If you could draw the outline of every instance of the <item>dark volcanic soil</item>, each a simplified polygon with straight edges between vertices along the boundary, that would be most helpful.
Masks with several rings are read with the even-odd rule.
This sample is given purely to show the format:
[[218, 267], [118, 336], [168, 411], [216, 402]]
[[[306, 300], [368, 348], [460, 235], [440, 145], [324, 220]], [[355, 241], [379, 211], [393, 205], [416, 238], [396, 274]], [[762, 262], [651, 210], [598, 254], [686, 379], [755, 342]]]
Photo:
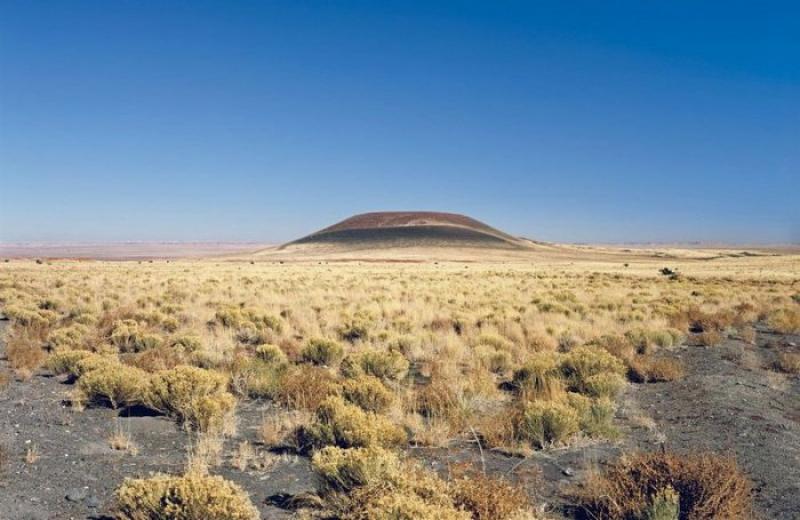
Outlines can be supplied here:
[[[663, 354], [684, 360], [688, 377], [679, 382], [629, 386], [621, 400], [618, 416], [622, 436], [620, 442], [584, 443], [569, 448], [541, 451], [526, 459], [484, 450], [482, 456], [475, 443], [465, 442], [447, 449], [409, 449], [409, 453], [444, 474], [453, 463], [468, 462], [491, 472], [504, 474], [525, 484], [540, 504], [545, 504], [554, 518], [568, 502], [566, 490], [626, 450], [657, 450], [662, 443], [674, 450], [708, 449], [733, 452], [756, 485], [756, 503], [766, 519], [800, 519], [800, 382], [797, 376], [780, 375], [770, 369], [776, 349], [795, 349], [800, 337], [777, 336], [760, 330], [757, 347], [733, 340], [714, 348], [678, 347]], [[154, 471], [179, 472], [184, 466], [190, 436], [165, 417], [119, 415], [110, 409], [90, 408], [78, 413], [63, 403], [72, 387], [59, 379], [39, 373], [26, 382], [14, 381], [0, 392], [0, 441], [8, 455], [0, 476], [0, 520], [37, 519], [97, 519], [108, 513], [114, 490], [125, 477], [145, 476]], [[251, 402], [240, 405], [238, 435], [228, 441], [221, 464], [211, 470], [243, 485], [266, 519], [286, 518], [291, 514], [266, 503], [266, 497], [278, 493], [299, 493], [314, 490], [315, 484], [306, 457], [268, 455], [256, 442], [256, 429], [270, 406]], [[258, 454], [255, 459], [269, 462], [266, 468], [242, 471], [234, 467], [233, 454], [241, 441], [249, 439]], [[108, 439], [117, 429], [128, 432], [138, 447], [137, 455], [110, 449]], [[38, 455], [33, 461], [25, 461], [29, 449]], [[0, 334], [7, 323], [0, 321]], [[8, 369], [4, 360], [0, 370]]]

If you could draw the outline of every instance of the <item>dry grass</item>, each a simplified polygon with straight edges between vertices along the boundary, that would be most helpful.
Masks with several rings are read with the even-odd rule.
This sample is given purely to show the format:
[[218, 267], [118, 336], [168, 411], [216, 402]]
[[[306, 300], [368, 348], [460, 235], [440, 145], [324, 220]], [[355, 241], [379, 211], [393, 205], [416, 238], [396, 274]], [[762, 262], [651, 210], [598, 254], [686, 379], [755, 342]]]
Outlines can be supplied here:
[[679, 360], [668, 358], [661, 358], [649, 356], [636, 356], [629, 361], [629, 368], [628, 375], [631, 380], [638, 383], [657, 382], [666, 382], [678, 380], [683, 378], [685, 371], [683, 364]]
[[247, 494], [239, 486], [220, 477], [196, 473], [188, 473], [182, 476], [157, 475], [147, 479], [126, 479], [116, 492], [114, 517], [123, 520], [138, 520], [160, 518], [218, 520], [256, 520], [261, 517]]
[[[756, 323], [784, 332], [797, 331], [798, 314], [796, 280], [800, 256], [726, 258], [697, 262], [698, 252], [674, 251], [677, 280], [660, 275], [661, 259], [609, 250], [593, 250], [591, 259], [577, 246], [553, 252], [534, 265], [530, 261], [491, 263], [492, 254], [474, 263], [334, 263], [206, 261], [137, 264], [125, 262], [16, 262], [0, 265], [0, 308], [11, 320], [7, 335], [9, 363], [18, 377], [28, 377], [41, 367], [77, 380], [74, 404], [125, 406], [144, 405], [169, 415], [198, 434], [188, 465], [198, 474], [220, 463], [224, 436], [235, 429], [237, 400], [269, 400], [281, 412], [265, 417], [259, 439], [267, 446], [319, 450], [325, 447], [402, 447], [410, 443], [444, 447], [457, 438], [479, 439], [485, 445], [515, 452], [546, 448], [586, 437], [613, 437], [616, 400], [628, 377], [637, 381], [672, 381], [681, 377], [682, 367], [665, 352], [683, 343], [717, 345], [732, 336], [752, 342]], [[353, 497], [337, 498], [352, 505], [353, 518], [396, 514], [422, 518], [461, 518], [446, 483], [424, 480], [442, 491], [434, 501], [415, 487], [358, 486]], [[262, 465], [259, 450], [249, 445], [235, 450], [234, 465], [251, 468]], [[796, 360], [783, 355], [780, 370], [796, 371]], [[473, 510], [500, 511], [492, 506], [474, 505]], [[667, 505], [668, 490], [658, 490]], [[475, 504], [484, 501], [475, 490]]]
[[529, 510], [531, 506], [529, 498], [521, 486], [515, 485], [500, 477], [492, 477], [476, 472], [469, 472], [452, 480], [450, 493], [456, 506], [471, 512], [474, 520], [509, 520], [516, 517], [520, 512]]
[[752, 485], [731, 457], [702, 453], [683, 456], [670, 453], [648, 453], [625, 457], [600, 475], [595, 476], [576, 498], [581, 505], [586, 518], [606, 518], [610, 520], [631, 520], [639, 518], [652, 518], [648, 514], [659, 508], [663, 508], [664, 494], [674, 491], [678, 496], [681, 518], [696, 520], [711, 520], [723, 518], [752, 518]]
[[774, 367], [780, 371], [789, 374], [800, 374], [800, 354], [791, 352], [779, 352]]

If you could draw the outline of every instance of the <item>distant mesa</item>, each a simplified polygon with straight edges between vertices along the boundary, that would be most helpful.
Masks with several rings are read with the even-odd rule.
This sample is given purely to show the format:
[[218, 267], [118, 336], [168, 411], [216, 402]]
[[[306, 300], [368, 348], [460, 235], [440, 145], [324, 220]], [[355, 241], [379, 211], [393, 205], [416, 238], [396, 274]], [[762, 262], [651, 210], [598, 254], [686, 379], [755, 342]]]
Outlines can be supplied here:
[[293, 246], [340, 246], [348, 248], [440, 247], [471, 247], [517, 249], [529, 248], [530, 241], [519, 239], [472, 218], [460, 214], [422, 211], [399, 211], [397, 212], [378, 212], [358, 214], [333, 225], [282, 246], [281, 249]]

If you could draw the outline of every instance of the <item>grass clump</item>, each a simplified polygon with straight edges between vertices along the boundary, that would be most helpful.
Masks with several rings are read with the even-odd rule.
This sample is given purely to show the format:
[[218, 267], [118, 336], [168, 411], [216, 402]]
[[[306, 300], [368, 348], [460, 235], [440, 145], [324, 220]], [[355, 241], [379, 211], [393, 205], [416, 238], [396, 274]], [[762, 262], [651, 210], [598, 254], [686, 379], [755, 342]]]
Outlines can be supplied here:
[[340, 397], [329, 397], [318, 408], [315, 422], [308, 426], [301, 428], [298, 434], [298, 444], [303, 451], [326, 446], [336, 446], [344, 448], [377, 446], [384, 447], [398, 446], [407, 442], [407, 436], [404, 430], [394, 424], [386, 417], [370, 412], [365, 411], [355, 405], [346, 402]]
[[57, 375], [69, 374], [73, 376], [77, 376], [77, 364], [81, 361], [89, 357], [98, 355], [84, 350], [66, 350], [62, 351], [58, 351], [49, 356], [45, 364], [45, 368]]
[[521, 487], [514, 485], [502, 478], [492, 477], [479, 473], [475, 473], [468, 476], [464, 475], [456, 479], [451, 483], [450, 492], [456, 506], [471, 513], [473, 520], [510, 520], [518, 517], [522, 513], [529, 510], [530, 504], [528, 496]]
[[332, 366], [341, 361], [344, 355], [343, 347], [339, 343], [335, 341], [322, 338], [312, 338], [306, 344], [301, 352], [301, 359], [305, 362], [317, 365]]
[[512, 383], [523, 399], [550, 399], [561, 394], [564, 388], [564, 383], [561, 377], [560, 361], [557, 354], [548, 352], [533, 354], [526, 363], [513, 374]]
[[143, 330], [138, 321], [129, 319], [115, 321], [110, 337], [110, 342], [122, 352], [140, 352], [158, 347], [163, 344], [163, 338], [156, 334], [147, 332]]
[[403, 378], [407, 374], [409, 367], [409, 363], [403, 354], [395, 350], [383, 351], [374, 350], [363, 352], [358, 359], [360, 366], [365, 373], [387, 381], [397, 381]]
[[767, 318], [767, 323], [770, 328], [778, 332], [786, 334], [800, 334], [800, 310], [796, 309], [785, 308], [774, 312]]
[[181, 476], [158, 475], [145, 479], [126, 479], [116, 491], [114, 517], [121, 520], [256, 520], [261, 517], [246, 492], [237, 485], [219, 476], [212, 476], [192, 472]]
[[378, 447], [347, 449], [329, 447], [317, 452], [312, 459], [312, 467], [321, 479], [320, 491], [328, 506], [333, 517], [356, 520], [380, 519], [405, 520], [469, 520], [472, 516], [456, 507], [448, 493], [448, 486], [444, 481], [401, 460], [392, 452]]
[[566, 379], [570, 390], [598, 397], [605, 396], [614, 397], [624, 385], [625, 366], [621, 360], [603, 349], [588, 347], [578, 347], [564, 355], [561, 362], [561, 369]]
[[68, 349], [75, 349], [81, 347], [85, 337], [90, 334], [90, 328], [80, 323], [73, 323], [67, 326], [56, 329], [50, 332], [47, 337], [47, 342], [51, 349], [55, 350]]
[[259, 360], [271, 365], [275, 365], [280, 366], [288, 363], [288, 358], [282, 349], [276, 345], [270, 344], [266, 344], [257, 346], [255, 352], [256, 356]]
[[146, 402], [147, 406], [172, 416], [186, 425], [201, 431], [225, 431], [229, 425], [236, 403], [235, 398], [227, 390], [228, 378], [220, 373], [190, 366], [181, 366], [156, 373], [152, 378]]
[[[92, 369], [82, 374], [77, 384], [77, 390], [81, 400], [96, 404], [109, 404], [113, 408], [134, 406], [143, 403], [146, 399], [150, 378], [148, 373], [140, 369], [122, 364], [112, 358], [100, 362]], [[86, 358], [79, 363], [91, 358]]]
[[567, 403], [559, 401], [534, 400], [525, 403], [518, 420], [517, 431], [520, 438], [540, 448], [555, 443], [563, 443], [571, 436], [578, 432], [580, 428], [580, 418], [578, 412]]
[[661, 382], [667, 382], [682, 379], [685, 373], [684, 366], [679, 360], [668, 358], [656, 358], [648, 356], [636, 356], [628, 362], [628, 378], [632, 381], [638, 383]]
[[394, 401], [394, 394], [377, 377], [366, 375], [347, 380], [342, 383], [342, 395], [347, 401], [356, 405], [366, 411], [380, 413], [386, 412]]
[[275, 397], [279, 404], [291, 409], [316, 411], [323, 401], [332, 396], [338, 395], [340, 391], [339, 384], [334, 375], [326, 368], [308, 365], [293, 366], [282, 372], [279, 379]]
[[[683, 456], [672, 453], [646, 453], [624, 458], [611, 466], [606, 472], [590, 481], [586, 489], [576, 497], [589, 518], [606, 518], [612, 520], [630, 520], [642, 518], [674, 518], [698, 520], [710, 520], [722, 518], [752, 518], [752, 508], [751, 483], [740, 470], [732, 458], [706, 453]], [[679, 515], [670, 517], [675, 512], [674, 503], [676, 496], [679, 503]], [[655, 514], [668, 516], [651, 516]]]
[[777, 356], [774, 366], [779, 371], [789, 374], [800, 374], [800, 354], [789, 352], [780, 352]]

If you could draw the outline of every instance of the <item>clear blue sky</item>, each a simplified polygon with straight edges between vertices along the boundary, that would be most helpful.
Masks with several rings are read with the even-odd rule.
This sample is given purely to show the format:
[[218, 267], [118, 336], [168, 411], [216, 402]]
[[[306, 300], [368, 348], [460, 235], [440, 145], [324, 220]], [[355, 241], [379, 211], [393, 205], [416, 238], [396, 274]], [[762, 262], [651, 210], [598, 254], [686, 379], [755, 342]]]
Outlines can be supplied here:
[[662, 1], [598, 2], [311, 2], [1, 1], [0, 6], [0, 241], [237, 240], [281, 241], [302, 235], [354, 213], [390, 209], [444, 210], [468, 214], [515, 234], [556, 241], [652, 241], [701, 240], [777, 242], [800, 241], [800, 11], [797, 3]]

